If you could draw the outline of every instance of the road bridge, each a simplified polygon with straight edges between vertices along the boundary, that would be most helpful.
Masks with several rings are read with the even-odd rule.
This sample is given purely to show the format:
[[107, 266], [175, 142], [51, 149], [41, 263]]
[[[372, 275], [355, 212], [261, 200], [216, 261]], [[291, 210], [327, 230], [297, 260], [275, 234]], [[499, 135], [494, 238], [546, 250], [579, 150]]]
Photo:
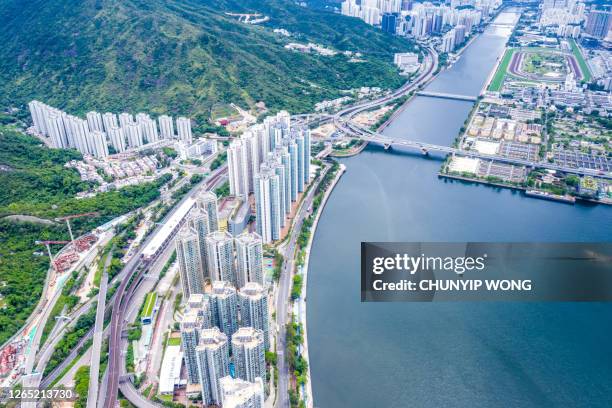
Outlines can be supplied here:
[[524, 159], [487, 154], [481, 153], [477, 151], [459, 149], [454, 147], [438, 145], [406, 139], [394, 139], [389, 137], [363, 128], [351, 122], [345, 122], [341, 125], [343, 130], [366, 141], [376, 143], [381, 145], [386, 149], [393, 147], [400, 147], [419, 151], [423, 154], [429, 154], [429, 152], [436, 152], [453, 155], [494, 161], [533, 168], [540, 168], [585, 176], [593, 176], [609, 180], [612, 180], [612, 173], [589, 169], [581, 168], [574, 168], [563, 166], [545, 161], [538, 162]]
[[429, 91], [420, 91], [415, 94], [420, 96], [433, 97], [437, 98], [454, 100], [467, 101], [473, 102], [477, 101], [477, 97], [475, 96], [455, 94], [449, 93]]

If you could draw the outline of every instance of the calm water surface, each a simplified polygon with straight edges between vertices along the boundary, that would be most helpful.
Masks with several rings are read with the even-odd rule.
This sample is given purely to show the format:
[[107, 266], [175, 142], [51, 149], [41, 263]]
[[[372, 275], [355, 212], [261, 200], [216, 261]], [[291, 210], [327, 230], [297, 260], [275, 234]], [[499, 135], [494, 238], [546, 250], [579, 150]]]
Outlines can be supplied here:
[[[359, 289], [360, 241], [609, 241], [612, 234], [612, 212], [609, 207], [590, 205], [569, 205], [527, 198], [518, 192], [438, 179], [440, 160], [368, 147], [361, 155], [343, 161], [348, 169], [335, 190], [322, 215], [312, 249], [308, 287], [308, 335], [315, 406], [325, 408], [348, 407], [557, 407], [611, 407], [612, 397], [612, 304], [523, 304], [511, 303], [361, 304]], [[394, 136], [447, 144], [452, 142], [471, 107], [471, 103], [417, 97], [385, 132]], [[430, 90], [477, 95], [503, 49], [509, 29], [492, 27], [471, 45], [458, 62], [430, 85]], [[513, 21], [514, 16], [503, 13], [499, 22]]]

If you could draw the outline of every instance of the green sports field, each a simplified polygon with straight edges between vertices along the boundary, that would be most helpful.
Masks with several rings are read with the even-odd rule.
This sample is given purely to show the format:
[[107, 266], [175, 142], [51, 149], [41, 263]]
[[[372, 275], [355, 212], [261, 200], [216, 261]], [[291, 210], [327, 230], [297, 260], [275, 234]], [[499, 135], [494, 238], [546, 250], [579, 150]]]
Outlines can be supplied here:
[[591, 74], [587, 64], [581, 52], [574, 39], [568, 39], [569, 43], [571, 47], [573, 53], [578, 63], [583, 74], [584, 80], [585, 82], [589, 82], [591, 79]]
[[515, 50], [514, 48], [510, 48], [506, 50], [506, 51], [499, 65], [494, 76], [489, 85], [488, 90], [495, 92], [499, 92], [501, 90], [507, 70]]

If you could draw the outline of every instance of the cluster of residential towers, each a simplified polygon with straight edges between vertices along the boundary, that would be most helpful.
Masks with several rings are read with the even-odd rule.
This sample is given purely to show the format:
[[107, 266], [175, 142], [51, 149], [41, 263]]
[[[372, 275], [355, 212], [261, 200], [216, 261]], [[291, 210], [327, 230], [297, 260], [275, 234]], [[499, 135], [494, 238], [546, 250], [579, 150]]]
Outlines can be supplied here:
[[[159, 116], [158, 121], [153, 120], [147, 113], [138, 113], [135, 117], [131, 114], [125, 112], [118, 115], [108, 112], [103, 114], [94, 111], [88, 112], [85, 119], [80, 118], [35, 100], [28, 103], [35, 131], [40, 134], [50, 138], [52, 146], [56, 148], [75, 148], [83, 154], [87, 154], [100, 158], [109, 156], [109, 144], [116, 153], [122, 152], [129, 148], [134, 148], [161, 140], [175, 138], [174, 122], [172, 117], [165, 115]], [[193, 140], [190, 118], [180, 117], [176, 121], [178, 138], [185, 143], [191, 144]]]
[[[203, 192], [196, 199], [196, 204], [187, 217], [185, 224], [176, 237], [175, 243], [184, 298], [187, 302], [180, 324], [183, 353], [189, 384], [200, 384], [203, 403], [207, 405], [263, 407], [263, 380], [266, 376], [265, 352], [269, 347], [268, 295], [264, 285], [262, 240], [258, 234], [246, 232], [234, 238], [229, 233], [218, 230], [217, 197], [211, 192]], [[234, 377], [230, 377], [230, 362], [236, 367]], [[230, 393], [233, 403], [227, 403]]]
[[265, 244], [279, 239], [283, 228], [294, 203], [310, 181], [310, 161], [311, 157], [310, 130], [306, 127], [292, 125], [290, 115], [282, 110], [277, 115], [266, 118], [263, 123], [252, 126], [237, 139], [232, 142], [227, 150], [230, 191], [233, 195], [247, 197], [252, 193], [255, 195], [257, 231]]

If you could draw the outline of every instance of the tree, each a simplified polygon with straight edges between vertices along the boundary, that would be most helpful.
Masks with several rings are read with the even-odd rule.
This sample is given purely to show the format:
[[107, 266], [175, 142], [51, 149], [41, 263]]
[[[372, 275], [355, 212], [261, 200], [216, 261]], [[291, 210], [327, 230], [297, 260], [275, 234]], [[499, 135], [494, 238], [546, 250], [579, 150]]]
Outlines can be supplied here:
[[568, 175], [565, 180], [565, 181], [567, 185], [575, 187], [579, 185], [580, 181], [579, 177], [575, 175]]

